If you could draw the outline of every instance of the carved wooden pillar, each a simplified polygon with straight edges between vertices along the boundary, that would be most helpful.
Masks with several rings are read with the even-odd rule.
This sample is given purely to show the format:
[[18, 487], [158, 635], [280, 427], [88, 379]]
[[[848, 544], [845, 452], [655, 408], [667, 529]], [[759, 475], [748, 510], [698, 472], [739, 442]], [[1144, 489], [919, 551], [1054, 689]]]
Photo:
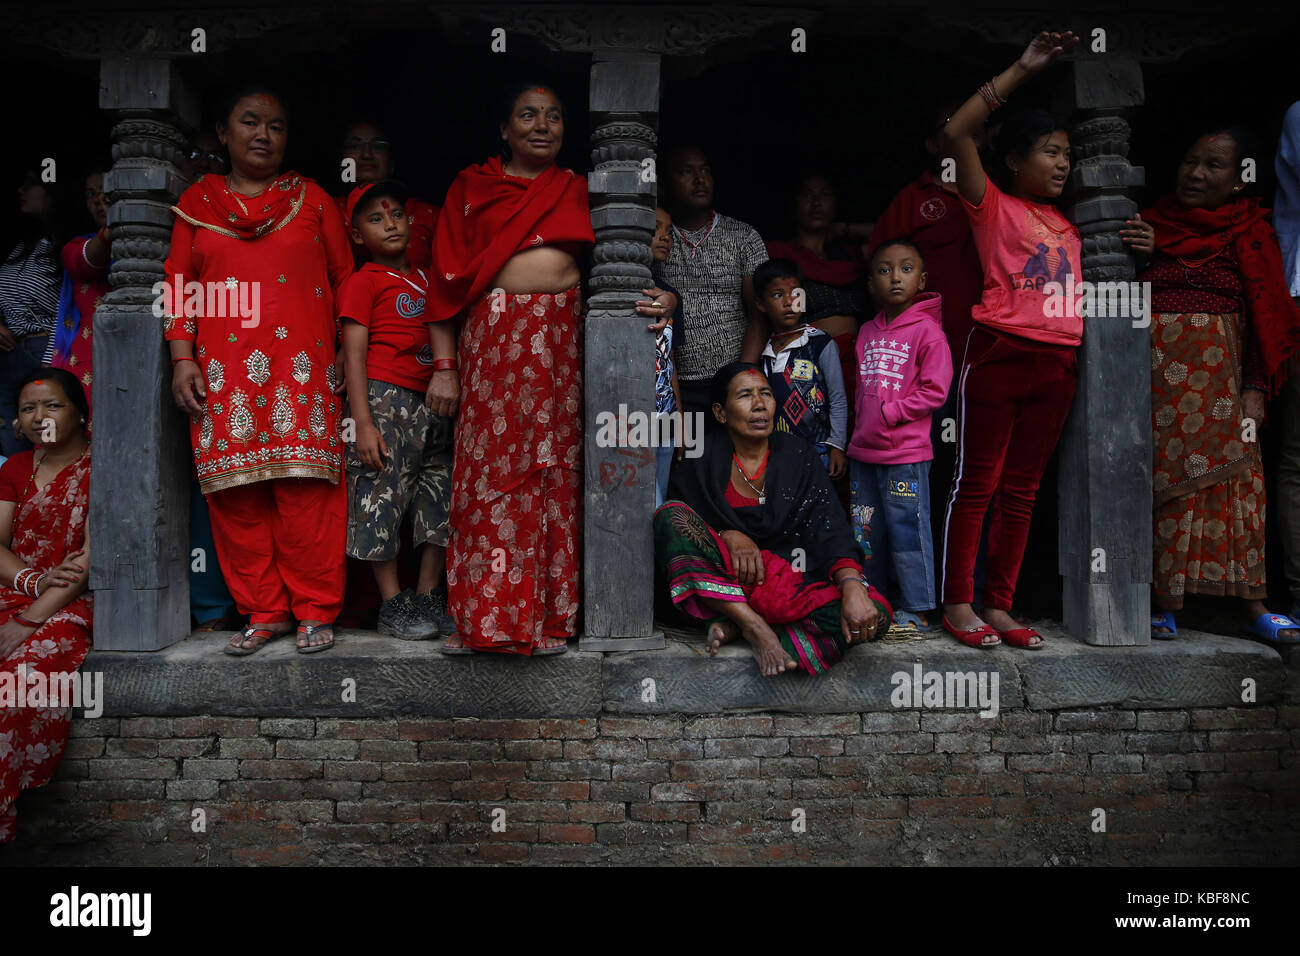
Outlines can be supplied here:
[[593, 170], [589, 176], [592, 221], [596, 239], [584, 333], [585, 371], [584, 622], [581, 649], [603, 651], [663, 647], [664, 637], [653, 629], [653, 544], [651, 534], [655, 478], [655, 447], [601, 447], [601, 418], [636, 413], [654, 419], [654, 342], [633, 305], [651, 281], [649, 242], [653, 232], [656, 185], [653, 167], [659, 99], [660, 56], [651, 54], [597, 54], [592, 65], [590, 92]]
[[96, 312], [93, 362], [95, 419], [90, 500], [91, 578], [95, 602], [95, 646], [102, 650], [155, 650], [189, 634], [188, 543], [189, 445], [182, 415], [170, 397], [171, 367], [162, 342], [162, 320], [153, 315], [153, 285], [163, 278], [173, 219], [168, 209], [187, 185], [181, 174], [186, 131], [193, 128], [198, 116], [197, 100], [183, 86], [170, 59], [121, 56], [101, 60], [100, 108], [116, 111], [118, 121], [112, 131], [113, 166], [104, 183], [110, 201], [109, 224], [113, 228], [111, 290]]
[[[1059, 564], [1064, 580], [1064, 623], [1073, 634], [1097, 645], [1136, 645], [1150, 642], [1150, 583], [1152, 579], [1152, 491], [1149, 330], [1130, 296], [1126, 314], [1085, 315], [1078, 394], [1061, 443], [1060, 473]], [[1143, 103], [1142, 67], [1133, 59], [1109, 55], [1073, 62], [1061, 105], [1075, 114], [1071, 133], [1073, 202], [1065, 213], [1078, 226], [1083, 242], [1083, 280], [1095, 283], [1131, 283], [1134, 278], [1134, 260], [1120, 240], [1118, 229], [1138, 211], [1128, 191], [1144, 182], [1143, 170], [1128, 163], [1129, 128], [1125, 112]]]

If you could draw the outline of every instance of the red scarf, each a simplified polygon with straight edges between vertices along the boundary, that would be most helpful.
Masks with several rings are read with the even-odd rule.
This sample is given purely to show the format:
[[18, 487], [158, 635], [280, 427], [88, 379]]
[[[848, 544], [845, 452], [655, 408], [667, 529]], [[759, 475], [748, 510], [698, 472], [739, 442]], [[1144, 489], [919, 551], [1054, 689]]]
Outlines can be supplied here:
[[225, 176], [211, 173], [205, 175], [183, 194], [178, 204], [169, 208], [177, 215], [191, 224], [232, 238], [255, 240], [281, 228], [291, 222], [303, 205], [309, 180], [290, 170], [279, 176], [257, 196], [249, 197], [232, 192], [228, 187]]
[[1267, 220], [1268, 212], [1256, 198], [1239, 199], [1212, 210], [1185, 207], [1172, 196], [1167, 196], [1140, 215], [1154, 227], [1156, 248], [1167, 255], [1188, 260], [1207, 259], [1232, 246], [1236, 255], [1246, 295], [1247, 317], [1261, 352], [1269, 380], [1270, 395], [1275, 395], [1286, 379], [1290, 359], [1300, 351], [1300, 310], [1290, 296], [1283, 278], [1284, 270], [1276, 234]]
[[532, 247], [569, 243], [594, 244], [585, 178], [553, 165], [531, 180], [505, 175], [501, 160], [496, 157], [462, 171], [449, 189], [439, 220], [434, 245], [434, 257], [439, 273], [430, 289], [427, 321], [440, 321], [455, 315], [483, 294], [511, 256]]
[[774, 240], [766, 243], [768, 254], [773, 258], [785, 258], [795, 261], [806, 279], [837, 287], [850, 285], [863, 278], [864, 266], [857, 248], [827, 243], [825, 253], [839, 252], [847, 258], [823, 258], [794, 240]]

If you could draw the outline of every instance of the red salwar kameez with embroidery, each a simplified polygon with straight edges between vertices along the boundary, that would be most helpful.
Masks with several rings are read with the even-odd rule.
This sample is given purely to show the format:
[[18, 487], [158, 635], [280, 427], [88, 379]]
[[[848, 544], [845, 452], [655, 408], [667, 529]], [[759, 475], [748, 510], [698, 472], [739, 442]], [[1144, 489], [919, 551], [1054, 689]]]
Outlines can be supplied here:
[[582, 400], [580, 335], [581, 297], [578, 287], [550, 294], [492, 294], [492, 282], [513, 255], [531, 248], [557, 244], [576, 254], [593, 243], [585, 179], [553, 165], [533, 180], [506, 175], [498, 158], [462, 171], [447, 193], [433, 250], [439, 278], [430, 289], [431, 315], [441, 321], [463, 312], [458, 351], [462, 399], [456, 429], [448, 568], [449, 609], [463, 643], [477, 650], [531, 654], [548, 640], [576, 635], [580, 597], [581, 447]]
[[235, 315], [185, 317], [178, 302], [164, 322], [166, 340], [191, 340], [207, 389], [206, 408], [191, 424], [194, 460], [200, 485], [207, 498], [219, 560], [239, 611], [250, 615], [250, 624], [278, 623], [291, 618], [332, 622], [342, 606], [347, 497], [341, 480], [342, 442], [337, 430], [341, 403], [334, 391], [340, 380], [334, 365], [339, 333], [333, 305], [335, 291], [352, 270], [352, 254], [332, 199], [315, 182], [288, 171], [253, 198], [232, 193], [221, 176], [209, 174], [187, 190], [173, 210], [177, 214], [166, 271], [166, 282], [224, 283], [232, 301], [251, 301], [252, 282], [259, 291], [259, 314], [251, 319]]
[[[48, 687], [51, 675], [75, 675], [91, 647], [92, 595], [85, 591], [46, 620], [0, 664], [0, 681], [18, 691], [22, 698], [0, 709], [0, 844], [12, 840], [16, 831], [16, 801], [21, 790], [48, 784], [65, 750], [70, 724], [70, 707], [30, 706], [29, 690], [36, 685]], [[83, 547], [88, 506], [90, 449], [38, 490], [31, 479], [34, 471], [34, 452], [26, 451], [11, 457], [0, 471], [0, 500], [15, 501], [9, 550], [30, 568], [46, 572], [61, 564], [67, 555]], [[27, 610], [33, 598], [13, 589], [11, 582], [0, 582], [0, 624]]]

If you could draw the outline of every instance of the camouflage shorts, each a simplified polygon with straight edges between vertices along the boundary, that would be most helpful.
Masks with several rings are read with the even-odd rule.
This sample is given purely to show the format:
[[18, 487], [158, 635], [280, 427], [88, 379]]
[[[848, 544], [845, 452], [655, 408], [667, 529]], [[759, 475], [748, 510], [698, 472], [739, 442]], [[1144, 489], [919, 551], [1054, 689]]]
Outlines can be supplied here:
[[382, 562], [396, 557], [400, 548], [402, 522], [409, 513], [412, 524], [412, 540], [416, 546], [428, 543], [445, 547], [449, 533], [453, 419], [434, 415], [424, 403], [424, 396], [410, 389], [368, 379], [368, 392], [371, 417], [390, 453], [381, 472], [368, 469], [357, 456], [355, 441], [348, 443], [346, 461], [349, 507], [346, 553], [353, 558]]

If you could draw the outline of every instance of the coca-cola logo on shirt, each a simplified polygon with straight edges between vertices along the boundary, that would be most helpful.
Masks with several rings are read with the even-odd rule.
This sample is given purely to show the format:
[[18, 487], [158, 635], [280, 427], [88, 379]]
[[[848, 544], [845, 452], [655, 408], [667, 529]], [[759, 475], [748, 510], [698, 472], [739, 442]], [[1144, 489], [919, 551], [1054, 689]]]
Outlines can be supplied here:
[[422, 297], [415, 299], [409, 293], [403, 292], [396, 297], [396, 309], [399, 315], [408, 318], [415, 318], [423, 315], [425, 309], [426, 299]]
[[932, 197], [920, 205], [919, 209], [920, 215], [926, 219], [931, 221], [935, 221], [944, 217], [946, 213], [946, 205], [942, 198], [938, 197]]

